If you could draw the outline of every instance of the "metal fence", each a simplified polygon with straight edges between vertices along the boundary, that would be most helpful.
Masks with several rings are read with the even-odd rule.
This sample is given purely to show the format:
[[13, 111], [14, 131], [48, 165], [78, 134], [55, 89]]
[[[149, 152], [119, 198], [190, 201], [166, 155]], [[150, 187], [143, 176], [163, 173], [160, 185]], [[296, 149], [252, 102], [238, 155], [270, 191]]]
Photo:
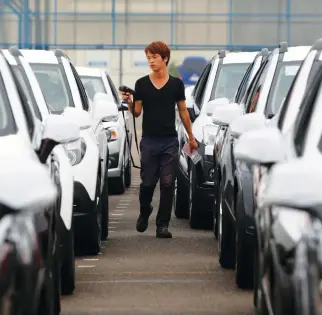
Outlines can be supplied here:
[[170, 44], [173, 49], [191, 49], [216, 50], [220, 48], [225, 48], [231, 50], [257, 50], [264, 46], [269, 48], [276, 47], [279, 41], [286, 40], [291, 45], [310, 45], [321, 35], [322, 23], [322, 0], [170, 0], [28, 0], [0, 0], [0, 47], [6, 47], [16, 45], [22, 48], [40, 48], [87, 49], [142, 49], [148, 42], [158, 39], [163, 40]]

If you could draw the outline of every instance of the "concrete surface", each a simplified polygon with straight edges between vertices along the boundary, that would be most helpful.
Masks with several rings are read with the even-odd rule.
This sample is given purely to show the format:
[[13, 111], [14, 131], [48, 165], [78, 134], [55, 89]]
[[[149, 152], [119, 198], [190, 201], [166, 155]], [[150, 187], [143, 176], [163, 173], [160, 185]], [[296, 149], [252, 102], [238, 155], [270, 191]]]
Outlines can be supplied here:
[[[135, 231], [135, 224], [138, 213], [139, 171], [134, 169], [132, 185], [123, 196], [110, 196], [110, 239], [103, 244], [102, 253], [95, 257], [77, 257], [77, 287], [73, 296], [62, 298], [62, 315], [184, 315], [253, 315], [252, 296], [250, 292], [238, 290], [235, 285], [233, 271], [223, 270], [219, 265], [217, 255], [217, 244], [211, 231], [191, 230], [186, 220], [179, 220], [173, 217], [170, 228], [173, 233], [173, 239], [155, 239], [155, 224], [156, 210], [152, 215], [148, 230], [142, 234]], [[159, 192], [156, 190], [153, 208], [157, 209]]]

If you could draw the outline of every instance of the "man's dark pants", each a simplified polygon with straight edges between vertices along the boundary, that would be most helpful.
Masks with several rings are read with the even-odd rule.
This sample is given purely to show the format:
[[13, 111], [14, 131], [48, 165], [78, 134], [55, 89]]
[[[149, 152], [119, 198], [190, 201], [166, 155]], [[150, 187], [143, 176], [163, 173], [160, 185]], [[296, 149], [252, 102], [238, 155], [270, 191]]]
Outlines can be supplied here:
[[144, 136], [141, 140], [140, 144], [141, 158], [141, 174], [140, 197], [140, 211], [141, 216], [147, 219], [150, 214], [150, 207], [157, 182], [160, 178], [160, 202], [156, 222], [157, 227], [168, 227], [171, 217], [176, 172], [179, 156], [179, 143], [177, 137], [164, 137], [160, 138], [148, 137]]

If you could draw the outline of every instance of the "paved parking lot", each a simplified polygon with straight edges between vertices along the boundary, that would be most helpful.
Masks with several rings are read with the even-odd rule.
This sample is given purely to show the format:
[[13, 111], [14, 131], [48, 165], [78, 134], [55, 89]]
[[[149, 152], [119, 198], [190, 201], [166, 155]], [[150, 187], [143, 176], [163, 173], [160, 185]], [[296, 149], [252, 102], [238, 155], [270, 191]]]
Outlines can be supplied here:
[[[228, 315], [249, 315], [253, 314], [251, 293], [238, 290], [235, 286], [233, 272], [221, 269], [217, 260], [217, 245], [212, 232], [191, 230], [186, 220], [179, 220], [173, 217], [171, 227], [173, 234], [173, 239], [155, 239], [155, 212], [153, 213], [148, 230], [142, 234], [137, 233], [135, 229], [135, 223], [138, 211], [139, 171], [135, 170], [133, 174], [133, 186], [122, 196], [110, 196], [110, 240], [104, 242], [101, 255], [94, 257], [77, 257], [77, 287], [73, 296], [63, 298], [62, 305], [62, 315], [141, 315], [145, 314], [154, 315], [184, 314], [189, 315], [199, 314]], [[153, 206], [157, 207], [156, 197]]]

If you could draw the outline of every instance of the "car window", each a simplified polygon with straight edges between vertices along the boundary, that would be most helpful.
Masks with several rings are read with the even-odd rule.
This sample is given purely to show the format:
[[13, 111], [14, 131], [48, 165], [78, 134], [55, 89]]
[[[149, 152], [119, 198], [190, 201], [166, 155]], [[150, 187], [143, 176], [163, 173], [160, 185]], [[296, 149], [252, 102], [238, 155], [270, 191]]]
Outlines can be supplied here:
[[269, 64], [269, 60], [267, 60], [267, 61], [263, 63], [252, 84], [252, 87], [248, 96], [245, 103], [246, 113], [250, 113], [255, 111], [258, 101], [261, 90], [266, 78], [267, 72], [268, 74]]
[[282, 130], [287, 130], [293, 123], [295, 119], [297, 114], [305, 92], [307, 88], [310, 84], [312, 80], [315, 76], [316, 72], [321, 61], [318, 60], [314, 61], [314, 59], [316, 54], [313, 50], [304, 61], [301, 65], [294, 80], [289, 90], [282, 108], [281, 111], [278, 122], [278, 127]]
[[300, 157], [303, 153], [304, 145], [311, 117], [315, 106], [317, 106], [316, 102], [318, 94], [322, 92], [322, 67], [320, 67], [316, 73], [315, 77], [313, 78], [311, 83], [308, 87], [305, 93], [301, 104], [299, 112], [294, 123], [294, 145], [296, 153]]
[[297, 73], [302, 62], [303, 61], [299, 61], [285, 62], [279, 61], [273, 79], [269, 94], [267, 103], [265, 109], [265, 116], [269, 118], [273, 116], [277, 113], [286, 97], [288, 92]]
[[106, 76], [111, 90], [114, 98], [117, 105], [120, 106], [120, 100], [119, 95], [112, 80], [108, 74], [106, 72]]
[[74, 104], [68, 82], [61, 65], [59, 64], [38, 64], [32, 63], [31, 67], [37, 79], [47, 104], [50, 113], [62, 113], [66, 107], [74, 107]]
[[94, 96], [97, 93], [104, 93], [106, 94], [107, 92], [105, 88], [104, 83], [101, 77], [85, 76], [80, 76], [80, 78], [89, 97], [93, 102]]
[[83, 84], [78, 74], [78, 73], [72, 63], [70, 63], [70, 66], [72, 70], [74, 76], [78, 89], [82, 104], [83, 109], [87, 111], [89, 111], [89, 103], [88, 96], [85, 89]]
[[212, 100], [225, 97], [229, 99], [233, 98], [249, 66], [249, 63], [243, 63], [239, 64], [224, 64], [220, 65], [218, 70], [214, 84], [212, 90], [210, 100]]
[[13, 72], [16, 77], [18, 82], [19, 82], [20, 87], [28, 101], [31, 105], [37, 118], [41, 121], [42, 121], [42, 116], [35, 98], [29, 81], [22, 66], [18, 65], [13, 65], [15, 66], [11, 66]]
[[201, 109], [202, 105], [202, 101], [204, 94], [205, 89], [207, 85], [208, 78], [210, 74], [212, 66], [212, 64], [208, 64], [203, 74], [200, 78], [200, 81], [198, 81], [198, 87], [197, 85], [194, 91], [194, 99], [196, 104], [199, 109]]
[[250, 64], [238, 88], [235, 95], [234, 102], [236, 103], [240, 103], [241, 100], [245, 90], [251, 73], [254, 66], [255, 60], [254, 62]]
[[5, 136], [16, 133], [17, 131], [17, 127], [14, 118], [9, 100], [7, 95], [2, 76], [0, 74], [0, 136]]

